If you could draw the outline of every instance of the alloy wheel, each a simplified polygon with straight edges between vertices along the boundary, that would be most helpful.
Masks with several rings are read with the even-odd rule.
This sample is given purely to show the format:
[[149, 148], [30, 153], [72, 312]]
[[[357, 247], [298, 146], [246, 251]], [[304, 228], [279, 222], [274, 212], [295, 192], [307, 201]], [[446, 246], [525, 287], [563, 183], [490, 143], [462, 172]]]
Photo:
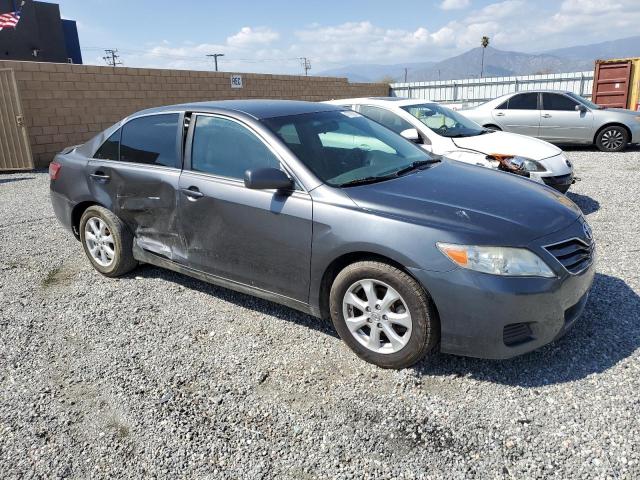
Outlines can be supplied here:
[[94, 261], [103, 267], [108, 267], [113, 263], [115, 256], [115, 240], [107, 224], [100, 217], [91, 217], [86, 221], [84, 231], [85, 243], [91, 256]]
[[619, 149], [622, 145], [624, 141], [624, 137], [621, 131], [616, 129], [612, 129], [604, 132], [602, 136], [602, 145], [608, 150], [615, 150]]
[[350, 332], [357, 341], [371, 351], [384, 354], [396, 353], [406, 346], [410, 339], [412, 328], [411, 314], [405, 301], [398, 292], [384, 282], [372, 279], [365, 279], [355, 282], [346, 292], [343, 299], [343, 314], [345, 322]]

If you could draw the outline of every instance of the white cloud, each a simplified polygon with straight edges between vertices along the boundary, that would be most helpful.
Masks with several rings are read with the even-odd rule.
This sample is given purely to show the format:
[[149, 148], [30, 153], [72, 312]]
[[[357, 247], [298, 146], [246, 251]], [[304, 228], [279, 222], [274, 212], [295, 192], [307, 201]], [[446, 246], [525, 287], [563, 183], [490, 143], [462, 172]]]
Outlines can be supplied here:
[[440, 6], [441, 10], [456, 10], [465, 8], [470, 5], [470, 0], [443, 0]]
[[266, 27], [259, 27], [255, 28], [249, 27], [243, 27], [239, 32], [234, 35], [227, 38], [227, 44], [231, 46], [240, 47], [252, 45], [267, 44], [271, 43], [279, 39], [279, 33], [276, 32]]

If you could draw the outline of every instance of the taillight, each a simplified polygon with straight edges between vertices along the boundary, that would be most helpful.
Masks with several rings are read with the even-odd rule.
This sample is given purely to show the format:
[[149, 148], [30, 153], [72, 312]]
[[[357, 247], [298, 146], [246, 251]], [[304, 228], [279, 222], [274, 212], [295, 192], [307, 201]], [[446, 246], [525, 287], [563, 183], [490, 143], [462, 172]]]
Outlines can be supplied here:
[[49, 175], [51, 180], [56, 180], [58, 177], [62, 167], [62, 165], [54, 161], [50, 163], [49, 168]]

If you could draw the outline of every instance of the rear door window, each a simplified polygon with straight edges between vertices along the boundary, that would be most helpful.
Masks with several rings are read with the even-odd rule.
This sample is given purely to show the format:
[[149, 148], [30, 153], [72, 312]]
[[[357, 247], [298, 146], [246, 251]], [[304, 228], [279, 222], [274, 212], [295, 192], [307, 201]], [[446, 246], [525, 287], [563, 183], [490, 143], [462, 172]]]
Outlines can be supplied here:
[[93, 158], [99, 159], [114, 160], [118, 160], [119, 158], [120, 141], [121, 129], [119, 129], [111, 135], [101, 146], [94, 155]]
[[508, 110], [534, 110], [538, 109], [538, 93], [522, 93], [524, 94], [519, 94], [512, 97], [508, 100]]
[[566, 111], [575, 111], [575, 107], [577, 104], [577, 102], [564, 95], [558, 94], [548, 93], [543, 93], [543, 110]]
[[179, 168], [178, 132], [179, 114], [171, 113], [146, 116], [131, 120], [122, 127], [122, 133], [120, 145], [120, 161], [154, 165], [158, 165]]

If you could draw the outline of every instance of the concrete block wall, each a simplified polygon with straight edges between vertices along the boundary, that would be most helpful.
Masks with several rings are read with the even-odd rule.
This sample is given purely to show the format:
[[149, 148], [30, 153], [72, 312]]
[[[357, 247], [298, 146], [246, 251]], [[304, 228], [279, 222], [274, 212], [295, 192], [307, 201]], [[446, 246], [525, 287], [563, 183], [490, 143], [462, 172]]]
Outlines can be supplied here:
[[243, 89], [231, 88], [231, 73], [218, 72], [150, 69], [11, 61], [0, 61], [0, 69], [7, 68], [14, 70], [36, 167], [45, 167], [55, 154], [67, 146], [83, 143], [100, 131], [133, 112], [150, 107], [196, 101], [248, 98], [273, 98], [315, 101], [364, 96], [387, 96], [389, 91], [388, 84], [350, 83], [344, 78], [295, 76], [242, 73]]

